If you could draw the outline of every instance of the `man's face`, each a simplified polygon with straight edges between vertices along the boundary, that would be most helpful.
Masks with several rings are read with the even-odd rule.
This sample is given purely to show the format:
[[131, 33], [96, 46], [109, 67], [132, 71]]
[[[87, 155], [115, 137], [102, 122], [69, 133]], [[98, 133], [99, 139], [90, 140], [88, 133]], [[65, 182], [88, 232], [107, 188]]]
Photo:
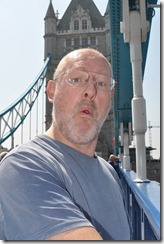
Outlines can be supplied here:
[[[65, 74], [63, 74], [59, 81], [56, 81], [53, 99], [53, 124], [55, 129], [59, 130], [63, 137], [72, 143], [80, 145], [88, 144], [97, 138], [106, 117], [110, 109], [111, 103], [111, 91], [100, 91], [96, 86], [95, 82], [101, 81], [99, 77], [104, 77], [105, 82], [109, 82], [111, 76], [110, 72], [109, 67], [105, 61], [99, 58], [97, 59], [93, 59], [78, 59], [68, 70]], [[75, 86], [79, 81], [78, 77], [87, 75], [87, 81], [84, 86]], [[97, 74], [98, 73], [104, 74], [102, 76]]]

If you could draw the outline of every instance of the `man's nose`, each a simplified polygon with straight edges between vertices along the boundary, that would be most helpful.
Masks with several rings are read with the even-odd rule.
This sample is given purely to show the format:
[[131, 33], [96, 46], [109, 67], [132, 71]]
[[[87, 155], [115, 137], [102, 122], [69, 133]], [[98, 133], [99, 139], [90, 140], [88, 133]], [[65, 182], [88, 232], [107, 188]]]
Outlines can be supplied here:
[[88, 97], [92, 99], [94, 99], [96, 97], [97, 93], [97, 88], [95, 80], [93, 76], [89, 76], [88, 79], [84, 92], [85, 99], [87, 97]]

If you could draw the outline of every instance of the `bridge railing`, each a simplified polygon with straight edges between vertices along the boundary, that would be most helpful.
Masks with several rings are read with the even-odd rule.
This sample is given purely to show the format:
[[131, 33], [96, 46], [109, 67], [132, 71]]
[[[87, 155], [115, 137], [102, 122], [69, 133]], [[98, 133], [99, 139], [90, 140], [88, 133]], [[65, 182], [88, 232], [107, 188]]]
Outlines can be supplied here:
[[120, 166], [120, 172], [122, 185], [125, 193], [125, 202], [131, 228], [131, 240], [160, 240], [160, 183], [155, 181], [151, 181], [148, 183], [142, 182], [144, 183], [138, 183], [134, 181], [136, 178], [136, 173], [131, 170], [123, 170]]

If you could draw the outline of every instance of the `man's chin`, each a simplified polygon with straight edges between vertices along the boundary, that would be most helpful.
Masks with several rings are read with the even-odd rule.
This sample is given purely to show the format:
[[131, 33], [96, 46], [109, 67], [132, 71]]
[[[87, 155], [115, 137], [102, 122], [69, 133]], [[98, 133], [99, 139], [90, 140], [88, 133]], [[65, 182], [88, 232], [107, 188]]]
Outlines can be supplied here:
[[75, 129], [74, 133], [75, 134], [70, 137], [73, 143], [77, 144], [78, 145], [86, 145], [91, 143], [98, 138], [98, 133], [95, 133], [95, 130], [93, 134], [93, 131], [84, 129], [83, 130], [81, 129], [80, 131], [76, 131]]

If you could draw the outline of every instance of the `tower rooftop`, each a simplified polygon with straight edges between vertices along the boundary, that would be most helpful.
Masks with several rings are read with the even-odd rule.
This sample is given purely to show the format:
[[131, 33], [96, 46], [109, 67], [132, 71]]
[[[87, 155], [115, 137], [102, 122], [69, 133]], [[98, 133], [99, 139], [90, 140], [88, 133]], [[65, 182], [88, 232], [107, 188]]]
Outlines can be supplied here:
[[80, 4], [82, 8], [87, 10], [88, 11], [91, 18], [92, 26], [94, 28], [101, 28], [105, 27], [105, 22], [103, 17], [95, 4], [93, 0], [72, 0], [69, 5], [61, 20], [57, 27], [58, 30], [67, 30], [69, 29], [69, 25], [72, 13], [74, 11], [78, 8], [78, 7]]
[[56, 17], [52, 3], [52, 0], [50, 0], [49, 6], [46, 14], [45, 19], [50, 18], [56, 18]]

